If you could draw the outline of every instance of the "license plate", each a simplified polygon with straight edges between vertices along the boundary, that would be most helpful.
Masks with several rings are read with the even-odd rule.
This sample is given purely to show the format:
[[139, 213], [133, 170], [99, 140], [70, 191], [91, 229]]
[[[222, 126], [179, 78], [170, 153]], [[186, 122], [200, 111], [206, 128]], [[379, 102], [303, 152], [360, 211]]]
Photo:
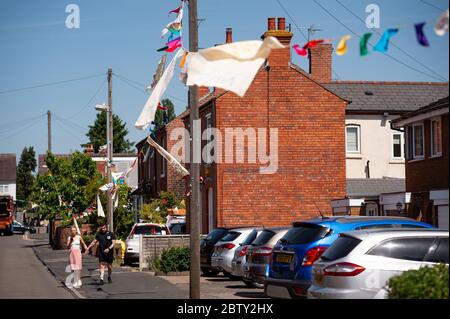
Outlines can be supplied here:
[[293, 258], [293, 255], [289, 254], [285, 254], [279, 253], [276, 257], [276, 262], [285, 263], [291, 263]]
[[314, 274], [314, 279], [317, 285], [322, 286], [324, 282], [324, 276], [322, 271], [315, 271]]

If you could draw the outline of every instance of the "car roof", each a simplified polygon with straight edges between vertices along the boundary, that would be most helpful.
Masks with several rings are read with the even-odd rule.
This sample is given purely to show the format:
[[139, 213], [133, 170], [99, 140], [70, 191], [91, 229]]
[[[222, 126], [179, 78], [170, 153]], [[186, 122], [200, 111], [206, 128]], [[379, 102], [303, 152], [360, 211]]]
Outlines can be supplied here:
[[164, 227], [167, 225], [162, 224], [150, 223], [136, 223], [135, 226], [155, 226]]
[[381, 239], [387, 238], [404, 237], [414, 237], [418, 236], [423, 237], [449, 237], [449, 230], [431, 229], [405, 229], [376, 229], [360, 230], [345, 232], [341, 234], [344, 236], [349, 236], [357, 238], [361, 240], [378, 237]]
[[294, 222], [293, 224], [294, 228], [296, 225], [306, 223], [320, 225], [330, 225], [334, 224], [339, 225], [348, 225], [362, 223], [377, 223], [388, 222], [393, 224], [400, 223], [408, 223], [426, 225], [425, 223], [417, 221], [413, 219], [404, 217], [382, 216], [334, 216], [332, 217], [318, 218], [307, 220]]

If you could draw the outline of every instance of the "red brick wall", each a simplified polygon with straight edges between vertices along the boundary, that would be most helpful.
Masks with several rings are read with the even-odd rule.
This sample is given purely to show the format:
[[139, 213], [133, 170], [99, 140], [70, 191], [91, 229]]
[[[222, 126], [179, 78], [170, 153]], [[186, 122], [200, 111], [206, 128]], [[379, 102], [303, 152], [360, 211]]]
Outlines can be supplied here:
[[310, 49], [310, 68], [309, 72], [314, 79], [320, 83], [327, 83], [331, 82], [332, 78], [332, 57], [333, 49], [332, 44], [321, 44], [314, 48]]
[[[185, 186], [185, 182], [182, 178], [182, 176], [177, 173], [171, 166], [167, 165], [167, 161], [165, 161], [166, 169], [166, 184], [167, 190], [172, 192], [180, 199], [184, 199], [186, 192]], [[178, 128], [184, 128], [184, 124], [183, 120], [178, 116], [176, 119], [169, 123], [166, 127], [165, 133], [166, 137], [166, 146], [167, 146], [166, 150], [170, 151], [173, 146], [178, 142], [177, 140], [173, 141], [169, 138], [173, 129]]]
[[412, 161], [406, 163], [406, 186], [407, 192], [424, 192], [435, 189], [449, 189], [449, 118], [448, 114], [442, 117], [442, 157], [430, 158], [431, 154], [431, 135], [430, 120], [424, 121], [425, 141], [425, 159], [421, 161]]
[[286, 65], [272, 63], [270, 72], [262, 71], [258, 74], [253, 84], [243, 99], [229, 92], [217, 101], [216, 116], [217, 126], [223, 133], [226, 128], [246, 127], [263, 128], [279, 128], [279, 169], [276, 175], [259, 175], [259, 164], [217, 164], [217, 226], [256, 224], [267, 226], [288, 225], [295, 220], [318, 216], [316, 205], [323, 211], [331, 213], [330, 201], [334, 198], [342, 198], [346, 195], [345, 156], [345, 111], [346, 103], [303, 75]]

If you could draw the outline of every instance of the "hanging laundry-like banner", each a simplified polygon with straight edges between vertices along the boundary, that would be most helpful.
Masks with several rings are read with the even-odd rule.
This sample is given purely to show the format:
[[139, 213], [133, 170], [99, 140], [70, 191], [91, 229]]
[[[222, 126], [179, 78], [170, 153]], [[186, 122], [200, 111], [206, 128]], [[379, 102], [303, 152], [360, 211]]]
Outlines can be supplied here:
[[416, 35], [418, 41], [420, 45], [427, 47], [430, 46], [429, 42], [424, 32], [424, 27], [426, 24], [424, 21], [423, 23], [419, 23], [415, 25]]
[[113, 183], [108, 183], [110, 184], [106, 184], [100, 187], [99, 190], [103, 192], [107, 192], [109, 190], [113, 189], [114, 185]]
[[399, 30], [397, 29], [392, 28], [387, 30], [386, 30], [380, 40], [374, 48], [374, 50], [380, 52], [385, 53], [388, 51], [389, 47], [389, 43], [392, 37], [397, 34]]
[[361, 37], [360, 44], [360, 54], [361, 56], [365, 56], [369, 54], [369, 51], [367, 47], [369, 41], [373, 34], [371, 33], [366, 33]]
[[439, 36], [445, 36], [445, 35], [449, 30], [449, 10], [447, 10], [441, 15], [435, 26], [435, 33]]
[[141, 130], [145, 130], [154, 120], [154, 119], [158, 104], [159, 104], [170, 82], [173, 77], [176, 64], [178, 59], [184, 54], [184, 50], [180, 49], [176, 54], [161, 77], [161, 78], [153, 90], [140, 115], [136, 123], [135, 122], [135, 127]]
[[105, 217], [105, 215], [101, 202], [99, 195], [97, 195], [97, 215], [100, 217]]
[[237, 42], [218, 46], [202, 50], [197, 53], [190, 53], [187, 58], [187, 85], [190, 86], [196, 85], [200, 87], [215, 87], [224, 89], [233, 92], [241, 97], [245, 95], [254, 78], [270, 54], [273, 49], [280, 49], [284, 47], [275, 37], [268, 37], [263, 41], [253, 41]]
[[336, 54], [340, 56], [342, 56], [346, 54], [348, 50], [348, 46], [347, 43], [351, 38], [351, 36], [347, 35], [346, 35], [342, 37], [341, 41], [340, 41], [336, 50]]
[[302, 47], [301, 47], [297, 44], [293, 46], [293, 48], [296, 52], [298, 55], [306, 57], [307, 55], [308, 57], [308, 51], [309, 49], [317, 47], [320, 44], [331, 42], [329, 40], [319, 39], [315, 39], [317, 40], [312, 40], [307, 43]]
[[147, 90], [153, 90], [156, 86], [160, 79], [163, 74], [165, 67], [167, 59], [167, 54], [164, 54], [160, 60], [156, 71], [153, 77], [153, 81], [151, 85], [150, 86], [145, 89]]
[[163, 157], [167, 160], [169, 165], [175, 169], [178, 173], [184, 177], [190, 175], [189, 171], [187, 171], [185, 167], [178, 161], [176, 160], [174, 156], [173, 156], [157, 143], [149, 136], [147, 139], [147, 143], [154, 147], [161, 156]]
[[181, 31], [182, 27], [183, 15], [184, 15], [183, 10], [184, 12], [184, 0], [181, 5], [177, 10], [177, 16], [175, 20], [171, 22], [162, 30], [161, 37], [163, 37], [169, 32], [173, 33], [177, 31]]

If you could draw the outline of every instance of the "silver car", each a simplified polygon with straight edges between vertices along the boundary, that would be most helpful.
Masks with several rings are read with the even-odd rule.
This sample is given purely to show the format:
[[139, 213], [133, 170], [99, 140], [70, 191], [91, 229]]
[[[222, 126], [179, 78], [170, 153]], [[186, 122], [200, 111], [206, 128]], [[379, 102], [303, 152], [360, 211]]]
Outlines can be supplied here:
[[404, 230], [374, 230], [358, 231], [343, 233], [325, 252], [313, 266], [312, 274], [313, 282], [308, 291], [308, 298], [313, 299], [383, 299], [387, 297], [386, 287], [390, 278], [406, 271], [440, 263], [449, 263], [448, 231], [430, 229], [426, 230]]
[[247, 238], [256, 236], [259, 228], [242, 228], [238, 229], [234, 229], [228, 232], [221, 240], [216, 243], [211, 259], [211, 266], [221, 271], [228, 277], [233, 279], [237, 278], [232, 274], [232, 261], [234, 257], [235, 250], [243, 243], [246, 242]]
[[249, 246], [253, 243], [263, 230], [264, 229], [260, 229], [256, 230], [255, 228], [255, 232], [253, 232], [247, 237], [245, 241], [240, 244], [236, 249], [234, 253], [234, 256], [232, 260], [232, 275], [238, 278], [242, 278], [244, 276], [244, 272], [243, 265], [245, 264], [246, 260], [246, 253]]

